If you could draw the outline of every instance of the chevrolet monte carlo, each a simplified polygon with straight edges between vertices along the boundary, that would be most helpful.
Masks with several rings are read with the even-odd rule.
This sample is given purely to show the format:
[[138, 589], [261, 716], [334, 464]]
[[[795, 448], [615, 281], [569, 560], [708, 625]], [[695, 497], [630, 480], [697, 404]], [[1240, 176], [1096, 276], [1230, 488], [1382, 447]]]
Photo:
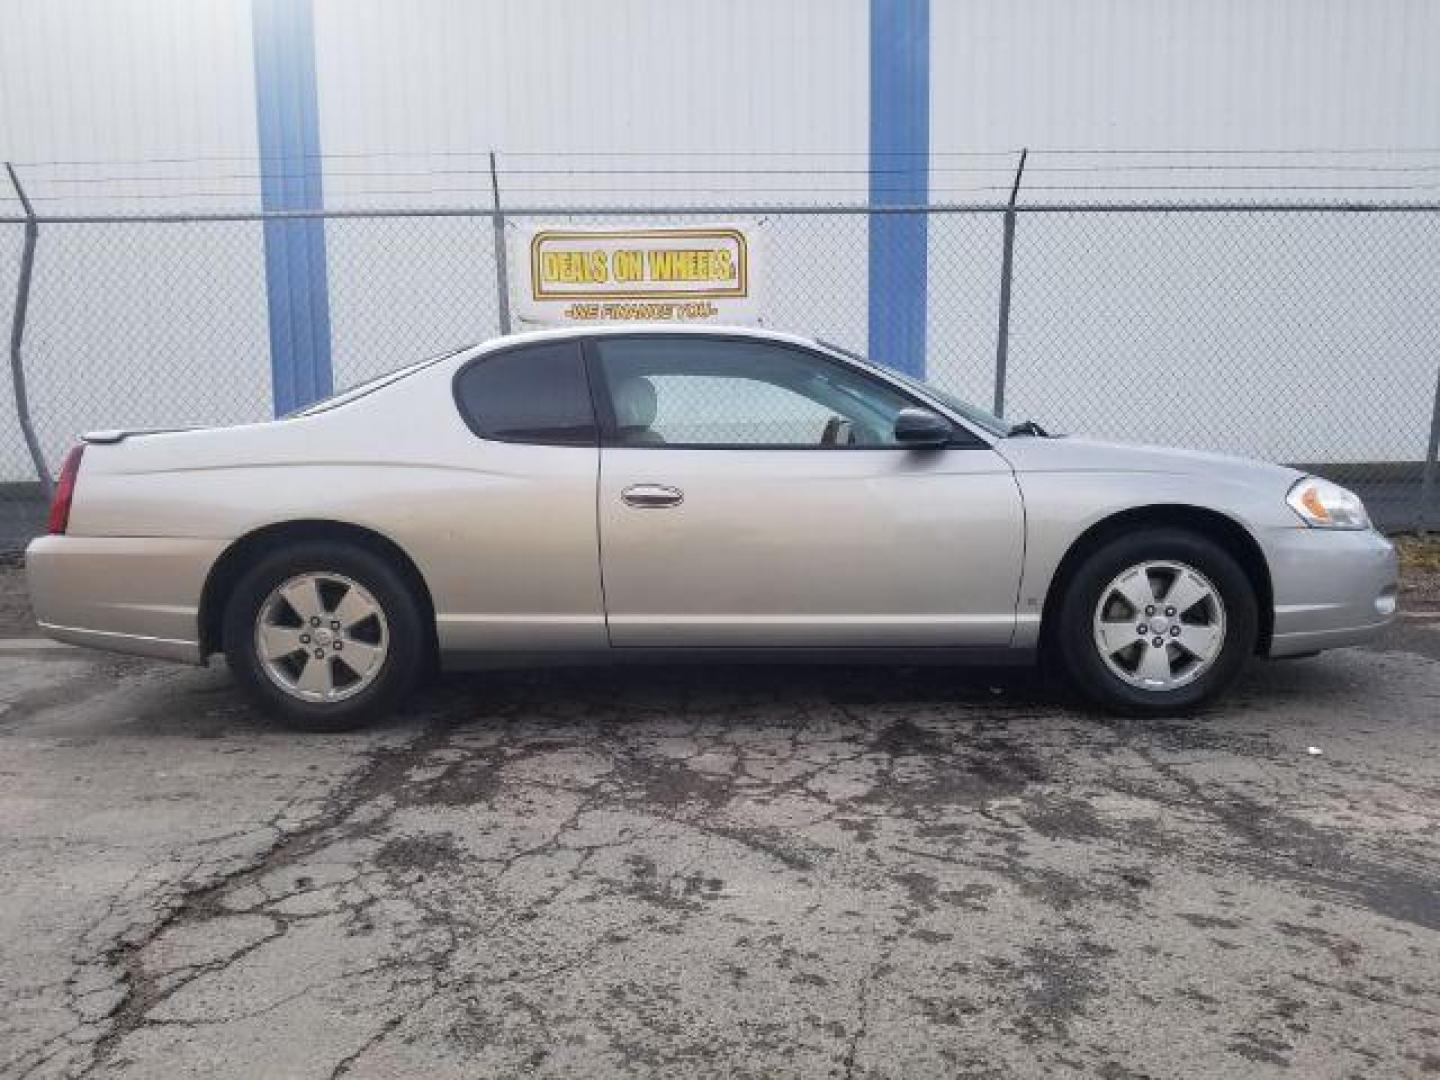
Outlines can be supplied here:
[[1292, 469], [1209, 454], [1048, 436], [1032, 422], [1012, 426], [939, 390], [821, 342], [772, 332], [670, 326], [551, 331], [516, 335], [417, 363], [274, 422], [216, 429], [90, 433], [66, 457], [46, 535], [30, 544], [26, 560], [36, 615], [45, 633], [70, 643], [200, 664], [223, 652], [236, 680], [282, 722], [338, 731], [388, 711], [433, 668], [636, 659], [1042, 661], [1101, 707], [1140, 715], [1185, 712], [1221, 693], [1251, 657], [1291, 657], [1368, 640], [1390, 622], [1396, 606], [1396, 557], [1352, 492]]

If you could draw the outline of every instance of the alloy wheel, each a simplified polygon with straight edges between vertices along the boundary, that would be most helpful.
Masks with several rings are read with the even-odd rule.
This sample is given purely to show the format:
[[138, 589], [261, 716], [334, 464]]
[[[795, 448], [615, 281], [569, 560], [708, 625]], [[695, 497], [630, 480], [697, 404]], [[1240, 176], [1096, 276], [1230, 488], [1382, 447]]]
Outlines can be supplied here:
[[1192, 683], [1213, 665], [1223, 648], [1225, 639], [1225, 607], [1219, 592], [1207, 578], [1189, 565], [1172, 561], [1149, 561], [1132, 566], [1117, 575], [1101, 593], [1093, 615], [1093, 636], [1096, 649], [1107, 667], [1127, 684], [1149, 691], [1164, 692]]
[[341, 574], [311, 571], [288, 579], [272, 591], [260, 607], [255, 623], [255, 651], [265, 673], [285, 693], [306, 702], [329, 703], [351, 698], [372, 684], [383, 668], [389, 647], [389, 630], [383, 607], [363, 585]]

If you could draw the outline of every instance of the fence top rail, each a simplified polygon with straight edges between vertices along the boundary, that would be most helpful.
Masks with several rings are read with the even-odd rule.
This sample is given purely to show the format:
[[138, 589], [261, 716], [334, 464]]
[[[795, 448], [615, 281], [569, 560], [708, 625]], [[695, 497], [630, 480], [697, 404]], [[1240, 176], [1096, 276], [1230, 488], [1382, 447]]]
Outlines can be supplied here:
[[563, 206], [502, 208], [473, 206], [366, 208], [271, 211], [198, 211], [126, 214], [40, 214], [33, 217], [0, 215], [0, 225], [35, 223], [41, 225], [234, 222], [318, 219], [454, 218], [511, 218], [763, 215], [790, 216], [857, 216], [910, 214], [927, 215], [1029, 213], [1041, 214], [1268, 213], [1431, 213], [1440, 211], [1440, 202], [1340, 202], [1332, 201], [1256, 202], [1197, 202], [1049, 203], [953, 203], [902, 205], [787, 205], [783, 204]]

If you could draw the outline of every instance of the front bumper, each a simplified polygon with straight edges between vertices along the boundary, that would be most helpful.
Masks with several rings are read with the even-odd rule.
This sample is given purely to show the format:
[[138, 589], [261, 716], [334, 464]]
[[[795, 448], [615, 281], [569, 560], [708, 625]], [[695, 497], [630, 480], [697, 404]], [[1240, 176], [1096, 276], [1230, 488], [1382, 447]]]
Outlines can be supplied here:
[[199, 604], [207, 575], [226, 545], [222, 540], [171, 538], [134, 538], [47, 536], [31, 542], [26, 553], [28, 584], [36, 619], [42, 631], [54, 639], [88, 647], [200, 664]]
[[1394, 619], [1398, 575], [1395, 548], [1386, 538], [1374, 531], [1327, 530], [1298, 527], [1271, 530], [1264, 538], [1271, 575], [1274, 600], [1274, 623], [1269, 655], [1273, 657], [1295, 656], [1364, 642], [1378, 636]]

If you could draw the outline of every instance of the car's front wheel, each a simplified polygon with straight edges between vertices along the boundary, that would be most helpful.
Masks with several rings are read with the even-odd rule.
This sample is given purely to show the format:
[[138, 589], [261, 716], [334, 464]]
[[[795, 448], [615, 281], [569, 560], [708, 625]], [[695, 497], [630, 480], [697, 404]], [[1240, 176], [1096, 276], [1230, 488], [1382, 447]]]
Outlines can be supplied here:
[[1110, 541], [1084, 559], [1064, 586], [1055, 638], [1066, 673], [1085, 696], [1107, 709], [1133, 714], [1156, 715], [1186, 711], [1213, 699], [1234, 681], [1255, 649], [1259, 614], [1254, 590], [1242, 567], [1221, 547], [1202, 535], [1174, 528], [1150, 528]]
[[404, 578], [374, 553], [352, 545], [309, 542], [273, 552], [252, 566], [235, 585], [225, 612], [224, 643], [228, 663], [239, 684], [281, 723], [304, 730], [337, 731], [355, 728], [389, 711], [411, 687], [422, 667], [426, 640], [420, 608]]

